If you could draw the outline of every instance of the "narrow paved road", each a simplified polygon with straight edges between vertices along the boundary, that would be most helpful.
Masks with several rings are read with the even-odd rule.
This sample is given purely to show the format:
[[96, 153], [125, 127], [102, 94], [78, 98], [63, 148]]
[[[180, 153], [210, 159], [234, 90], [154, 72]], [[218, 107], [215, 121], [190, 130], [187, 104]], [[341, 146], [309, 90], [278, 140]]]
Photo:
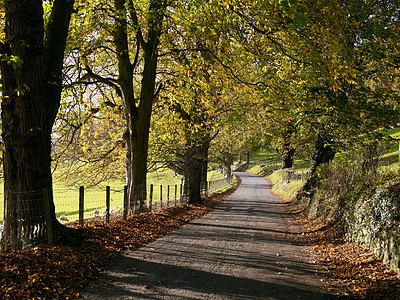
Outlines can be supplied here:
[[98, 282], [82, 291], [81, 295], [86, 299], [335, 299], [327, 290], [325, 279], [315, 274], [324, 272], [306, 252], [310, 250], [302, 245], [293, 244], [287, 236], [290, 225], [279, 199], [270, 193], [270, 185], [264, 178], [247, 173], [236, 173], [243, 179], [240, 187], [219, 207], [212, 213], [142, 248], [128, 252], [110, 262], [105, 276]]

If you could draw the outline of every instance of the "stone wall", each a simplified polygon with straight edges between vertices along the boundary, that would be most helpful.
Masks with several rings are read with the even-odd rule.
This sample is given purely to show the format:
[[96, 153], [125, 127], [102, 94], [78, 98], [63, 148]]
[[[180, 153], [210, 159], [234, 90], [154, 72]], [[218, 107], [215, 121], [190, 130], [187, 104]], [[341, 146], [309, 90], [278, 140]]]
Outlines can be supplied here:
[[370, 250], [376, 254], [382, 261], [399, 275], [400, 275], [400, 233], [395, 231], [389, 230], [383, 230], [372, 232], [366, 228], [349, 226], [346, 231], [346, 238], [350, 241]]
[[388, 181], [376, 188], [372, 187], [361, 196], [355, 203], [347, 208], [344, 217], [346, 236], [348, 240], [372, 251], [388, 266], [400, 276], [400, 183]]

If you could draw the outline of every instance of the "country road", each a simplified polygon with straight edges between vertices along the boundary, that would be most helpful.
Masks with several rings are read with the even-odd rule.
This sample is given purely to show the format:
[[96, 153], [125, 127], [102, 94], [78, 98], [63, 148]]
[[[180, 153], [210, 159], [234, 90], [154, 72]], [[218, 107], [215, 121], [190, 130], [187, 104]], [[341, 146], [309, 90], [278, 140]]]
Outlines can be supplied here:
[[286, 216], [285, 210], [279, 199], [270, 193], [270, 184], [262, 177], [247, 173], [235, 173], [241, 177], [242, 182], [238, 189], [220, 206], [213, 212], [154, 242], [134, 251], [129, 251], [107, 264], [107, 271], [101, 280], [94, 283], [80, 292], [84, 299], [338, 299], [334, 295], [329, 293], [328, 284], [322, 275], [325, 271], [315, 263], [309, 247], [293, 242], [289, 233], [298, 230]]

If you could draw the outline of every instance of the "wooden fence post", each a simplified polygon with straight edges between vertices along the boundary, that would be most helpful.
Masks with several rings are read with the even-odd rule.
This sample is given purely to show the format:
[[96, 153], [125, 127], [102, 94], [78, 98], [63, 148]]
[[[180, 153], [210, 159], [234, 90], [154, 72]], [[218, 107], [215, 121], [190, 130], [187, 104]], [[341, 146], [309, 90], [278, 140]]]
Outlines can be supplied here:
[[83, 226], [84, 218], [84, 187], [82, 186], [80, 186], [79, 191], [79, 225], [82, 226]]
[[166, 206], [168, 209], [169, 205], [170, 191], [170, 185], [168, 185], [167, 188], [167, 202]]
[[124, 194], [123, 215], [123, 220], [127, 220], [128, 212], [128, 200], [127, 189], [127, 185], [125, 185], [124, 188]]
[[174, 203], [175, 207], [177, 204], [177, 185], [175, 185], [175, 190]]
[[109, 223], [110, 221], [110, 186], [106, 186], [106, 223]]
[[153, 189], [154, 187], [152, 183], [150, 186], [150, 197], [149, 208], [150, 212], [152, 211], [153, 197]]
[[163, 192], [162, 185], [160, 185], [160, 208], [163, 208], [163, 201], [162, 203], [163, 194], [162, 196]]
[[50, 211], [50, 205], [47, 187], [42, 189], [44, 204], [44, 209], [46, 222], [48, 243], [50, 246], [54, 245], [53, 240], [53, 232], [52, 221]]

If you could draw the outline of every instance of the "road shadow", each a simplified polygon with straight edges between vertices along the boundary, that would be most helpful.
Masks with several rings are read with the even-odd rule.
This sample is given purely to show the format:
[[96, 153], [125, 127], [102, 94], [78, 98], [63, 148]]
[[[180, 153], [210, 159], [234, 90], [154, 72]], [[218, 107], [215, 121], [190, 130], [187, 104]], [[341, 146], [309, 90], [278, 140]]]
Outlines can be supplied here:
[[159, 299], [201, 299], [202, 296], [206, 299], [343, 299], [323, 291], [312, 291], [296, 286], [287, 278], [283, 278], [280, 283], [268, 282], [207, 272], [191, 268], [172, 265], [166, 263], [152, 262], [125, 256], [112, 261], [113, 270], [103, 278], [103, 283], [86, 288], [90, 291], [90, 299], [110, 299]]

